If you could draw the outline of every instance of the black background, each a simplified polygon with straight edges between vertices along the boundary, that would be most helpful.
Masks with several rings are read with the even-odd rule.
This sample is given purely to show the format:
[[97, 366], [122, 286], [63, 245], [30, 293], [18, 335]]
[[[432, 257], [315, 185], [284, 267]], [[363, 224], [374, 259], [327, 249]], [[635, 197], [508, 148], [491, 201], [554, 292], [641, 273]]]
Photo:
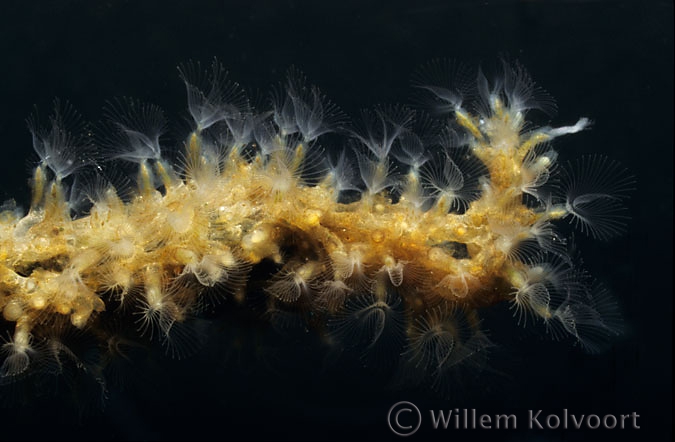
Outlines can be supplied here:
[[160, 361], [124, 390], [111, 392], [105, 409], [80, 414], [59, 409], [57, 400], [40, 398], [33, 406], [0, 410], [0, 438], [107, 439], [333, 439], [394, 438], [386, 425], [387, 409], [398, 400], [414, 401], [420, 408], [477, 408], [480, 413], [517, 413], [524, 426], [526, 409], [543, 409], [546, 415], [567, 408], [576, 413], [640, 413], [641, 431], [534, 431], [510, 432], [470, 430], [431, 431], [424, 423], [418, 438], [453, 440], [581, 440], [585, 438], [620, 440], [672, 440], [672, 283], [673, 9], [672, 2], [585, 1], [393, 1], [383, 2], [271, 1], [171, 2], [79, 1], [33, 2], [4, 1], [0, 6], [0, 150], [0, 201], [13, 197], [25, 207], [29, 196], [27, 181], [33, 151], [25, 122], [34, 104], [47, 113], [55, 96], [69, 100], [85, 116], [95, 121], [106, 98], [130, 96], [161, 105], [176, 122], [185, 108], [184, 89], [175, 66], [189, 59], [208, 62], [216, 55], [238, 81], [251, 90], [269, 91], [269, 86], [283, 79], [286, 69], [294, 64], [349, 114], [374, 104], [410, 101], [409, 77], [417, 66], [435, 57], [448, 57], [470, 63], [493, 62], [503, 53], [522, 62], [537, 81], [557, 99], [559, 111], [554, 124], [572, 124], [582, 115], [596, 122], [591, 130], [557, 141], [563, 160], [585, 153], [602, 153], [622, 162], [636, 175], [638, 189], [630, 205], [629, 235], [605, 244], [578, 238], [587, 269], [617, 293], [629, 330], [608, 353], [593, 357], [565, 344], [539, 339], [534, 333], [494, 322], [491, 337], [502, 344], [490, 364], [501, 373], [469, 386], [461, 396], [438, 400], [417, 390], [386, 390], [375, 373], [337, 366], [319, 373], [320, 357], [294, 348], [278, 357], [286, 368], [272, 372], [242, 361], [236, 369], [221, 357], [228, 339], [215, 339], [201, 355], [181, 362]]

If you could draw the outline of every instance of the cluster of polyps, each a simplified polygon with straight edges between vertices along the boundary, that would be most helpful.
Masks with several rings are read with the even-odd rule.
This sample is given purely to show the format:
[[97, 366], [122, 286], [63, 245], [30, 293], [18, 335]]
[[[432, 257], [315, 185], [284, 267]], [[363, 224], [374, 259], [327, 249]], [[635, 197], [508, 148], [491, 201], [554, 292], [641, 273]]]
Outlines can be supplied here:
[[[588, 127], [586, 118], [566, 127], [535, 127], [524, 120], [530, 109], [549, 111], [554, 105], [519, 66], [505, 63], [498, 78], [490, 82], [479, 70], [475, 86], [467, 86], [465, 71], [437, 61], [419, 71], [414, 84], [431, 108], [433, 117], [403, 106], [382, 106], [362, 114], [362, 123], [348, 126], [344, 115], [294, 69], [273, 97], [271, 111], [255, 111], [237, 83], [230, 82], [216, 61], [205, 74], [195, 63], [180, 68], [194, 125], [178, 161], [169, 162], [160, 141], [167, 124], [159, 107], [124, 98], [107, 104], [103, 123], [78, 135], [65, 127], [74, 114], [68, 106], [59, 106], [48, 122], [29, 121], [39, 162], [33, 173], [31, 206], [27, 214], [6, 202], [0, 215], [0, 302], [5, 328], [13, 327], [2, 349], [1, 379], [10, 381], [80, 357], [65, 339], [74, 328], [93, 337], [104, 357], [96, 358], [96, 373], [104, 374], [120, 328], [105, 324], [115, 320], [142, 339], [159, 341], [178, 356], [196, 344], [190, 325], [219, 295], [242, 304], [251, 293], [250, 270], [262, 264], [273, 269], [262, 291], [272, 323], [293, 314], [334, 344], [368, 355], [383, 355], [418, 373], [414, 377], [438, 383], [459, 363], [475, 362], [490, 342], [481, 331], [477, 310], [504, 301], [512, 304], [517, 321], [544, 322], [542, 329], [557, 338], [570, 335], [589, 351], [599, 350], [606, 337], [618, 332], [619, 319], [612, 298], [572, 262], [567, 241], [556, 225], [566, 219], [600, 240], [622, 232], [622, 205], [632, 181], [615, 162], [591, 156], [559, 167], [550, 140]], [[111, 163], [131, 170], [136, 186], [102, 178]], [[342, 149], [329, 155], [318, 145], [329, 131], [342, 135]], [[435, 82], [441, 72], [455, 82]]]

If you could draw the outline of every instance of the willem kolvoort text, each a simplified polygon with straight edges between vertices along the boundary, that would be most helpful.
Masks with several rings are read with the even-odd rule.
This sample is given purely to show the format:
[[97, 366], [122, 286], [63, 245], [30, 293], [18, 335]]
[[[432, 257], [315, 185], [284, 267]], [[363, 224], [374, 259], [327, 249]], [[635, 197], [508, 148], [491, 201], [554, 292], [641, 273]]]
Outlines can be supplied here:
[[541, 429], [640, 429], [638, 421], [640, 415], [636, 412], [624, 414], [607, 414], [603, 415], [591, 414], [571, 413], [567, 408], [555, 413], [546, 413], [542, 410], [528, 410], [525, 416], [519, 416], [515, 414], [488, 414], [478, 413], [476, 409], [455, 409], [449, 410], [430, 410], [433, 429], [511, 429], [524, 428], [537, 430]]

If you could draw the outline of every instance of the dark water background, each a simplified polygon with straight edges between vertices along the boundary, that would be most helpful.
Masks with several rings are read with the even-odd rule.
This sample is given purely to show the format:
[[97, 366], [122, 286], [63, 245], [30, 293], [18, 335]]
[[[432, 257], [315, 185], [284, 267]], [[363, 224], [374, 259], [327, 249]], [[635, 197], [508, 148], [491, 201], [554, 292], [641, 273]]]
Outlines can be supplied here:
[[[182, 362], [157, 359], [143, 365], [122, 391], [111, 391], [103, 412], [90, 405], [82, 416], [58, 405], [68, 394], [37, 398], [32, 405], [0, 410], [0, 439], [30, 438], [69, 439], [251, 439], [328, 440], [393, 438], [384, 420], [390, 405], [403, 399], [415, 402], [421, 409], [477, 408], [480, 413], [517, 413], [524, 423], [526, 409], [543, 409], [545, 414], [567, 408], [576, 413], [640, 413], [641, 431], [547, 431], [511, 432], [468, 430], [432, 431], [427, 427], [414, 437], [443, 440], [672, 440], [672, 290], [673, 6], [671, 2], [585, 1], [393, 1], [379, 3], [262, 1], [181, 2], [85, 1], [31, 2], [3, 1], [0, 5], [0, 149], [0, 201], [13, 197], [27, 206], [31, 143], [24, 121], [34, 104], [47, 113], [55, 96], [69, 100], [86, 117], [96, 120], [105, 99], [125, 95], [160, 104], [175, 122], [185, 107], [184, 90], [175, 66], [189, 59], [207, 62], [216, 55], [235, 79], [251, 90], [269, 91], [269, 86], [282, 80], [288, 66], [296, 65], [352, 117], [361, 106], [410, 101], [409, 75], [417, 66], [435, 57], [447, 57], [471, 63], [494, 62], [502, 53], [518, 59], [557, 100], [559, 111], [553, 124], [572, 124], [582, 115], [595, 121], [593, 129], [555, 142], [564, 160], [586, 153], [604, 153], [628, 166], [637, 177], [638, 190], [631, 204], [630, 234], [606, 244], [579, 239], [587, 269], [617, 293], [629, 331], [609, 352], [595, 357], [495, 321], [491, 337], [504, 345], [495, 351], [491, 366], [503, 373], [470, 385], [462, 395], [443, 400], [413, 389], [387, 390], [377, 374], [337, 364], [321, 372], [322, 358], [318, 352], [287, 344], [269, 358], [274, 370], [265, 369], [251, 354], [224, 358], [235, 341], [231, 330], [223, 330], [201, 354]], [[517, 338], [497, 335], [501, 331], [515, 333]]]

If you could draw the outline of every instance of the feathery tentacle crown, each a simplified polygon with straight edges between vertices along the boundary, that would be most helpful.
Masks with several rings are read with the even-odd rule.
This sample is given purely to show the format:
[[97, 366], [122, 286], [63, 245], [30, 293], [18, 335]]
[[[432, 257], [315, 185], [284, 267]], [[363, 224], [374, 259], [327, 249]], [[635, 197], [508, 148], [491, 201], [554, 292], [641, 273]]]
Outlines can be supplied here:
[[[581, 131], [590, 125], [586, 117], [566, 127], [535, 127], [525, 119], [531, 111], [554, 112], [554, 103], [518, 64], [506, 63], [495, 78], [438, 60], [416, 72], [413, 86], [431, 112], [403, 106], [381, 106], [362, 112], [360, 123], [349, 124], [341, 110], [295, 68], [273, 95], [270, 110], [257, 110], [216, 60], [208, 69], [192, 63], [179, 67], [193, 123], [178, 163], [167, 160], [163, 136], [168, 123], [159, 107], [125, 98], [108, 102], [96, 139], [72, 134], [66, 125], [73, 110], [59, 108], [45, 125], [32, 118], [29, 123], [39, 161], [32, 178], [33, 196], [28, 214], [5, 202], [0, 215], [0, 308], [8, 334], [2, 347], [0, 378], [4, 383], [46, 370], [53, 358], [80, 358], [60, 337], [75, 328], [92, 337], [102, 356], [78, 365], [104, 379], [118, 325], [145, 342], [159, 342], [176, 357], [192, 351], [204, 340], [200, 328], [193, 325], [207, 308], [220, 301], [245, 304], [253, 283], [247, 276], [264, 261], [273, 271], [261, 290], [270, 320], [277, 325], [294, 315], [336, 345], [362, 353], [365, 361], [401, 361], [401, 371], [439, 386], [456, 366], [479, 367], [489, 343], [476, 310], [502, 302], [511, 303], [515, 322], [541, 322], [541, 331], [559, 339], [568, 335], [590, 351], [597, 351], [621, 329], [617, 309], [608, 292], [574, 264], [563, 227], [567, 222], [602, 241], [622, 232], [626, 215], [622, 205], [634, 182], [617, 163], [596, 155], [558, 166], [558, 154], [550, 144], [555, 138]], [[134, 168], [135, 188], [102, 178], [111, 162]], [[320, 144], [328, 132], [338, 132], [344, 139], [343, 149], [325, 153]], [[88, 200], [87, 210], [72, 210], [78, 200]], [[93, 179], [84, 172], [89, 167], [99, 176]], [[58, 341], [60, 352], [47, 351]]]

